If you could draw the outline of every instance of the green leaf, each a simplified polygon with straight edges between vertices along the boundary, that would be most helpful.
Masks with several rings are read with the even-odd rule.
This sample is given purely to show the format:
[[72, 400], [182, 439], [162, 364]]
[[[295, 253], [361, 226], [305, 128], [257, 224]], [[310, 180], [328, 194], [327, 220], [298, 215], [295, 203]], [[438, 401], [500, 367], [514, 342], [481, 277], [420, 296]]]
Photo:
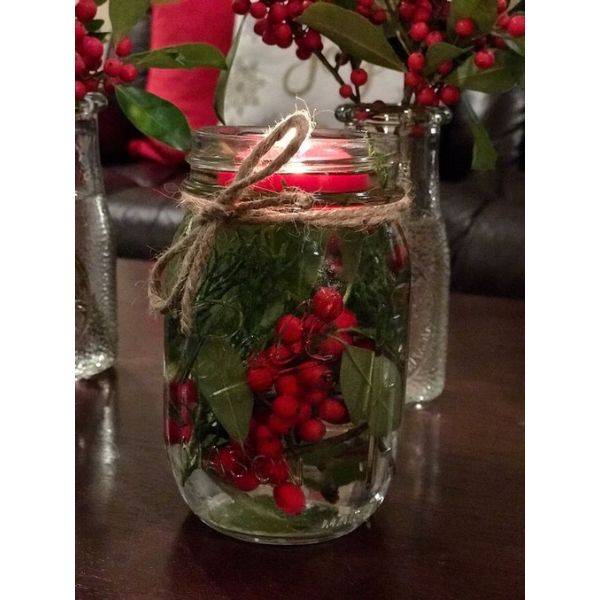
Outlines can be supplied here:
[[478, 118], [468, 101], [462, 100], [466, 109], [470, 129], [474, 139], [472, 163], [472, 169], [477, 170], [494, 170], [497, 158], [497, 153], [494, 147], [487, 131]]
[[104, 24], [104, 21], [101, 19], [95, 19], [85, 24], [88, 32], [96, 32], [100, 30]]
[[469, 50], [469, 48], [461, 48], [445, 42], [440, 42], [430, 47], [429, 48], [426, 54], [427, 63], [426, 64], [425, 75], [432, 74], [440, 64], [448, 60], [453, 60]]
[[208, 339], [201, 347], [198, 358], [193, 370], [199, 387], [202, 394], [209, 404], [219, 422], [233, 439], [243, 442], [248, 434], [253, 405], [253, 395], [246, 382], [246, 372], [238, 352], [226, 341], [219, 339]]
[[338, 237], [340, 238], [340, 248], [342, 259], [342, 277], [348, 286], [352, 284], [357, 274], [360, 262], [362, 250], [362, 245], [364, 237], [363, 232], [354, 231], [350, 229], [340, 229]]
[[510, 0], [510, 1], [507, 8], [507, 12], [509, 12], [509, 13], [514, 10], [517, 6], [523, 2], [525, 0]]
[[189, 44], [177, 45], [131, 55], [128, 60], [141, 68], [158, 68], [175, 69], [182, 68], [186, 69], [200, 67], [212, 67], [220, 69], [227, 69], [225, 58], [219, 49], [211, 45], [198, 43], [199, 44]]
[[130, 31], [146, 14], [150, 6], [150, 0], [111, 0], [109, 6], [109, 14], [112, 27], [114, 40], [118, 42], [123, 37], [127, 35]]
[[247, 15], [245, 15], [241, 21], [230, 49], [225, 60], [226, 64], [226, 67], [219, 75], [215, 92], [214, 107], [215, 112], [219, 120], [223, 124], [225, 124], [225, 120], [224, 116], [225, 112], [225, 99], [229, 77], [231, 70], [239, 44], [243, 28], [246, 21]]
[[502, 36], [508, 48], [519, 55], [525, 57], [525, 37], [518, 38], [514, 38], [508, 35], [506, 36]]
[[372, 435], [377, 436], [384, 436], [399, 426], [403, 402], [402, 393], [403, 387], [401, 375], [395, 364], [383, 355], [377, 356], [373, 351], [348, 345], [342, 359], [340, 377], [340, 382], [343, 396], [353, 422], [357, 424], [367, 421]]
[[131, 86], [116, 86], [116, 98], [124, 114], [137, 129], [146, 135], [157, 139], [177, 149], [186, 151], [190, 148], [191, 140], [191, 132], [185, 116], [175, 105], [142, 89]]
[[479, 33], [489, 33], [496, 22], [497, 16], [497, 0], [452, 0], [451, 7], [448, 23], [448, 29], [453, 31], [456, 21], [462, 18], [470, 18], [476, 23]]
[[521, 84], [524, 73], [524, 61], [522, 57], [512, 52], [504, 51], [499, 51], [496, 55], [495, 65], [488, 69], [481, 70], [474, 63], [474, 56], [470, 57], [446, 78], [445, 82], [462, 88], [489, 93], [501, 93], [509, 90], [516, 86]]
[[318, 31], [339, 46], [341, 50], [358, 59], [387, 68], [400, 71], [404, 70], [403, 65], [388, 42], [382, 28], [374, 25], [366, 18], [350, 10], [331, 4], [323, 2], [318, 2], [311, 5], [297, 20], [302, 23]]

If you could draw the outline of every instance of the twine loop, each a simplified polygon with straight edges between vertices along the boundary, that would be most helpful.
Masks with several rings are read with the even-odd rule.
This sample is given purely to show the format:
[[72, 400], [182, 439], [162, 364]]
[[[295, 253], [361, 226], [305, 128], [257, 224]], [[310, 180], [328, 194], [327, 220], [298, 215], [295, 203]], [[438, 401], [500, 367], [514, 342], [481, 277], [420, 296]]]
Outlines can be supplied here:
[[[258, 195], [249, 193], [253, 185], [275, 173], [295, 155], [312, 130], [312, 121], [307, 111], [298, 111], [285, 119], [256, 144], [241, 164], [232, 182], [211, 199], [183, 191], [179, 202], [192, 213], [186, 232], [159, 256], [150, 274], [148, 293], [151, 309], [164, 314], [172, 310], [179, 310], [180, 330], [186, 337], [192, 334], [194, 324], [196, 296], [212, 251], [216, 232], [224, 223], [232, 221], [243, 223], [302, 223], [318, 226], [364, 228], [399, 220], [400, 216], [411, 205], [407, 195], [397, 201], [383, 204], [371, 204], [321, 208], [314, 206], [315, 196], [298, 188], [288, 188], [276, 194]], [[162, 277], [165, 269], [174, 257], [182, 257], [170, 290], [162, 291]], [[263, 167], [258, 167], [265, 155], [291, 130], [294, 134], [283, 150]]]

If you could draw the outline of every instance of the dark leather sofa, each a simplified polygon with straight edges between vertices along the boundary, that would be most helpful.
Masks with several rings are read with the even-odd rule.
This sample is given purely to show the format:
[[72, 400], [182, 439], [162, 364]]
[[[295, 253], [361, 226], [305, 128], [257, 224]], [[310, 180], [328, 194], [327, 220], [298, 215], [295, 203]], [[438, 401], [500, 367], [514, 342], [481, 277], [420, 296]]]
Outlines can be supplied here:
[[[524, 94], [519, 90], [496, 96], [473, 95], [474, 104], [491, 135], [500, 157], [494, 172], [474, 172], [470, 170], [472, 140], [464, 113], [459, 106], [452, 121], [443, 132], [441, 153], [442, 205], [450, 243], [452, 262], [452, 289], [456, 291], [497, 296], [524, 297]], [[163, 190], [165, 184], [177, 184], [185, 175], [185, 168], [160, 166], [153, 163], [136, 163], [127, 161], [124, 142], [133, 133], [114, 107], [110, 108], [102, 116], [101, 137], [105, 182], [110, 212], [116, 232], [119, 256], [133, 258], [150, 258], [167, 246], [183, 214]]]

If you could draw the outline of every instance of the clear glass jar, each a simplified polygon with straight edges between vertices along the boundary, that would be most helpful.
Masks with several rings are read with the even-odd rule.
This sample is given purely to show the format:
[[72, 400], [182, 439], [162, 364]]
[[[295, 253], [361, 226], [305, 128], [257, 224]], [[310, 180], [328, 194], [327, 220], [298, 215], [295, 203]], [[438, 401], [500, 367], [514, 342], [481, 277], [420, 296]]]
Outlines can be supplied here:
[[441, 211], [439, 176], [439, 154], [441, 127], [452, 117], [450, 111], [440, 108], [412, 109], [391, 105], [348, 105], [337, 108], [336, 116], [339, 120], [361, 131], [377, 132], [396, 138], [400, 160], [397, 183], [400, 190], [409, 191], [413, 202], [411, 216], [407, 223], [406, 230], [411, 255], [412, 281], [410, 330], [410, 355], [408, 371], [407, 402], [420, 402], [432, 400], [443, 391], [445, 380], [450, 272], [450, 257], [445, 225]]
[[75, 354], [75, 379], [90, 377], [111, 367], [115, 361], [117, 347], [116, 302], [116, 253], [104, 190], [99, 152], [97, 112], [107, 104], [102, 94], [88, 94], [77, 106], [75, 117], [75, 166], [76, 180], [75, 203], [75, 273], [76, 277], [75, 298], [76, 349]]
[[[356, 528], [373, 514], [384, 498], [393, 473], [405, 390], [410, 267], [404, 235], [399, 226], [387, 224], [360, 231], [339, 226], [328, 228], [296, 224], [229, 224], [218, 231], [212, 256], [196, 299], [196, 328], [189, 338], [180, 333], [177, 313], [165, 316], [165, 437], [173, 473], [185, 502], [206, 524], [228, 535], [260, 543], [301, 544], [336, 538]], [[255, 186], [264, 194], [276, 194], [283, 184], [313, 192], [323, 211], [333, 205], [351, 210], [364, 203], [389, 201], [397, 163], [396, 151], [386, 138], [339, 131], [317, 130], [285, 168]], [[264, 130], [213, 126], [197, 131], [189, 161], [192, 169], [184, 189], [199, 195], [211, 196], [228, 183]], [[185, 219], [176, 237], [186, 235], [189, 221]]]

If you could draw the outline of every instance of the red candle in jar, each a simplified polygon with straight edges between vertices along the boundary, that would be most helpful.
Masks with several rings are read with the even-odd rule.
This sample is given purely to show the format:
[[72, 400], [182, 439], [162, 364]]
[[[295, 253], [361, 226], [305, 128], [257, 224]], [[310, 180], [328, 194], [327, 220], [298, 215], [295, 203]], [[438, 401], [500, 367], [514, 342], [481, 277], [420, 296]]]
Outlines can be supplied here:
[[[305, 151], [300, 150], [299, 162], [290, 162], [291, 167], [297, 167], [298, 171], [278, 172], [253, 185], [254, 189], [269, 191], [281, 191], [287, 188], [297, 188], [310, 193], [354, 193], [368, 190], [371, 186], [369, 173], [355, 172], [351, 173], [337, 172], [333, 171], [328, 173], [315, 173], [303, 171], [302, 159], [312, 159], [320, 162], [329, 161], [347, 161], [350, 155], [341, 149], [325, 146], [322, 141], [318, 147], [311, 144]], [[217, 184], [224, 187], [231, 183], [237, 173], [230, 171], [220, 171], [217, 175]]]

